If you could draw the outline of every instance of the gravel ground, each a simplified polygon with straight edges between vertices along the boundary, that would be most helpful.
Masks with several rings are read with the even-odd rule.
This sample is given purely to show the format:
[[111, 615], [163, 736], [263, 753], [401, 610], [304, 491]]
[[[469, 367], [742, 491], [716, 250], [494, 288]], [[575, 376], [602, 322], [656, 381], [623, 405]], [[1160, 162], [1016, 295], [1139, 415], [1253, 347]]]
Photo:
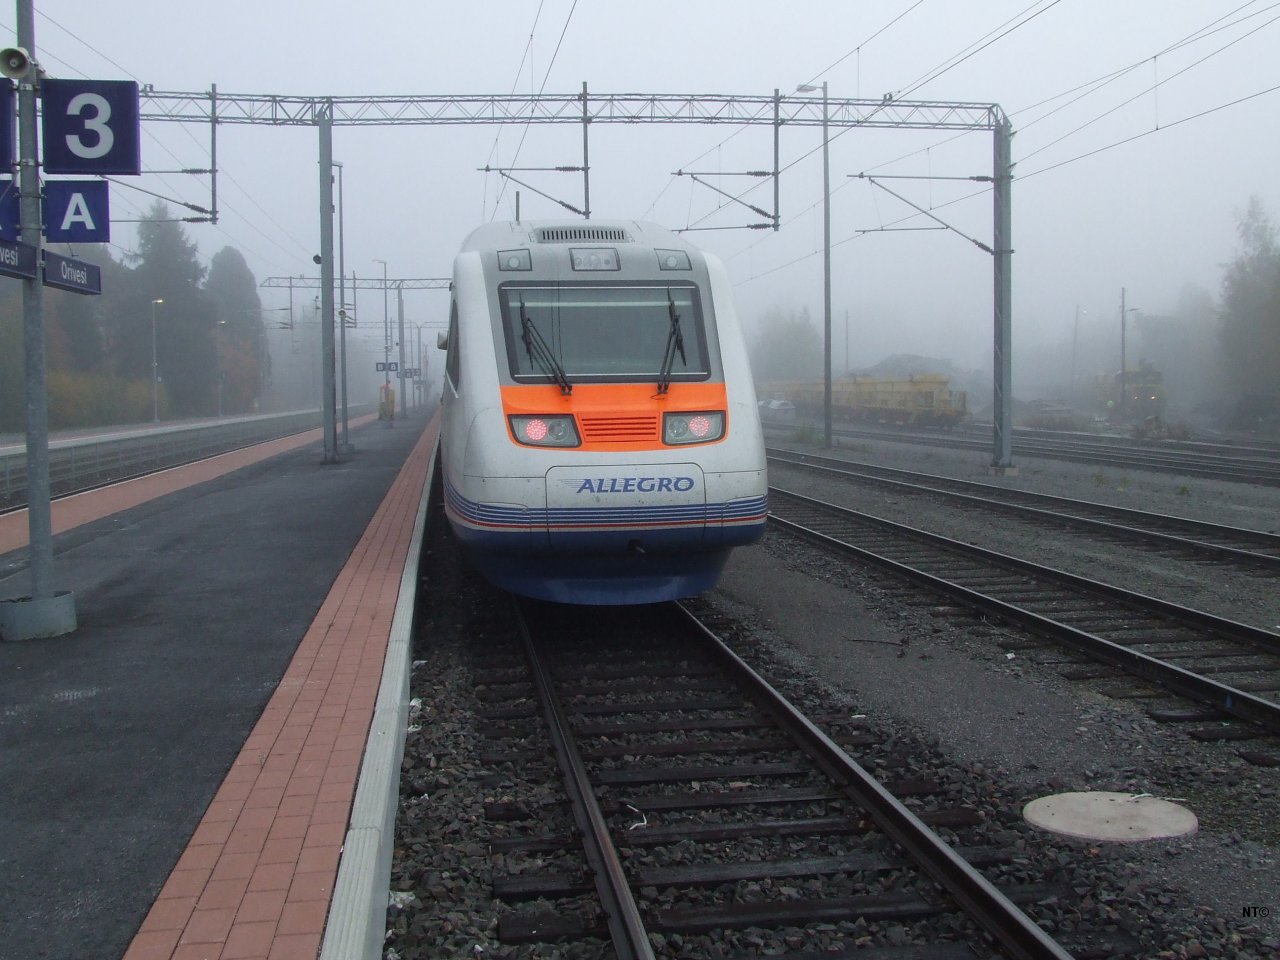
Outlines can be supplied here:
[[[712, 600], [744, 620], [756, 623], [802, 668], [854, 697], [864, 712], [914, 731], [961, 763], [997, 771], [1000, 783], [1022, 786], [1027, 802], [1043, 794], [1073, 790], [1129, 790], [1185, 800], [1202, 822], [1193, 838], [1123, 846], [1117, 855], [1144, 868], [1146, 878], [1181, 889], [1186, 904], [1237, 930], [1255, 926], [1280, 939], [1280, 770], [1250, 766], [1237, 756], [1237, 745], [1195, 742], [1179, 729], [1149, 721], [1140, 702], [1111, 700], [1016, 655], [1011, 660], [997, 641], [1009, 632], [943, 605], [902, 598], [909, 592], [884, 575], [849, 568], [788, 536], [771, 533], [758, 548], [736, 552]], [[1224, 568], [1154, 555], [1120, 545], [1106, 547], [1072, 532], [1052, 532], [978, 512], [971, 515], [921, 500], [872, 491], [858, 508], [985, 545], [998, 532], [1002, 549], [1123, 583], [1135, 589], [1274, 629], [1280, 618], [1275, 577], [1225, 572]], [[992, 478], [984, 456], [887, 442], [859, 442], [837, 452], [852, 459], [1166, 512], [1217, 522], [1274, 530], [1280, 513], [1280, 492], [1272, 488], [1201, 481], [1154, 473], [1116, 473], [1082, 465], [1022, 458], [1018, 477]], [[792, 471], [771, 468], [771, 483], [835, 500], [839, 486]]]
[[[882, 573], [856, 568], [784, 533], [771, 532], [759, 546], [734, 553], [720, 586], [696, 604], [734, 624], [735, 644], [771, 678], [867, 717], [867, 725], [900, 746], [910, 764], [950, 765], [949, 781], [962, 796], [986, 797], [1002, 829], [1022, 836], [1032, 864], [1059, 863], [1062, 875], [1122, 932], [1162, 946], [1143, 955], [1162, 959], [1280, 957], [1280, 816], [1280, 771], [1246, 765], [1232, 744], [1201, 743], [1146, 718], [1142, 702], [1106, 699], [1019, 651], [1011, 660], [1000, 643], [1010, 631], [921, 596]], [[502, 602], [500, 595], [458, 570], [450, 542], [436, 540], [428, 546], [427, 577], [434, 598], [425, 605], [413, 682], [420, 704], [408, 738], [387, 947], [387, 960], [445, 957], [594, 957], [608, 955], [608, 948], [568, 952], [505, 948], [496, 941], [490, 876], [518, 868], [487, 849], [504, 828], [485, 821], [484, 802], [516, 797], [539, 806], [537, 782], [481, 765], [472, 674], [481, 640], [494, 633], [485, 611]], [[1124, 545], [1101, 545], [1077, 533], [1046, 531], [915, 499], [871, 491], [861, 508], [984, 543], [998, 527], [1007, 550], [1128, 580], [1128, 586], [1273, 628], [1277, 621], [1274, 578], [1224, 573], [1223, 568], [1155, 556]], [[1019, 477], [991, 478], [985, 456], [885, 442], [861, 442], [840, 451], [854, 459], [1266, 529], [1280, 518], [1280, 490], [1021, 459]], [[1021, 806], [1041, 795], [1087, 788], [1181, 798], [1201, 819], [1201, 830], [1191, 838], [1124, 845], [1086, 843], [1040, 833], [1020, 822]], [[824, 482], [778, 468], [772, 482], [822, 496]], [[556, 804], [548, 794], [542, 819], [554, 825]], [[837, 499], [838, 485], [825, 484], [826, 499]], [[1141, 937], [1144, 922], [1164, 932]]]

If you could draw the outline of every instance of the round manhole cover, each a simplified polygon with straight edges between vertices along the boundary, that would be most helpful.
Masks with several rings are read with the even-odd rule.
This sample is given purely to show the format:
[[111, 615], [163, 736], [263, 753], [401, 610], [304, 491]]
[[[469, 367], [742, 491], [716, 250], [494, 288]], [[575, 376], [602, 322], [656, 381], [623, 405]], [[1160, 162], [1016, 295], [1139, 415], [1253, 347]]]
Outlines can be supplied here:
[[1151, 796], [1108, 792], [1073, 792], [1043, 797], [1028, 803], [1023, 811], [1025, 819], [1032, 825], [1055, 833], [1082, 839], [1117, 842], [1129, 842], [1182, 836], [1194, 833], [1198, 827], [1197, 817], [1189, 809], [1176, 803]]

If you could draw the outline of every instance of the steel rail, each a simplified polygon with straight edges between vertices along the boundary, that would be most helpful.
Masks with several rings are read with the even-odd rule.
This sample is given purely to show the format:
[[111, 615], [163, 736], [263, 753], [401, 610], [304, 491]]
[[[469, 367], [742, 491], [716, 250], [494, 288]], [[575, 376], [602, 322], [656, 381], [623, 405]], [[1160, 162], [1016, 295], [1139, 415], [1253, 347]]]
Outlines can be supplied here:
[[[951, 498], [987, 508], [1078, 526], [1192, 551], [1216, 558], [1256, 565], [1280, 567], [1280, 535], [1174, 516], [1014, 489], [988, 484], [788, 451], [768, 450], [768, 459], [780, 463], [828, 473], [841, 477]], [[1136, 525], [1143, 523], [1177, 528], [1211, 537], [1248, 540], [1271, 548], [1274, 553], [1264, 553]], [[1084, 515], [1080, 512], [1091, 512], [1131, 522], [1123, 523]], [[946, 485], [960, 489], [949, 489], [931, 484]], [[1030, 505], [1044, 503], [1045, 509]], [[976, 491], [970, 495], [959, 490]], [[1082, 511], [1071, 514], [1062, 510]]]
[[881, 828], [963, 907], [974, 920], [1017, 960], [1070, 960], [1071, 955], [912, 813], [849, 755], [810, 721], [682, 604], [675, 605], [699, 632], [755, 700], [775, 718], [801, 746]]
[[1051, 581], [1229, 639], [1251, 644], [1273, 654], [1280, 654], [1280, 636], [1261, 629], [968, 544], [778, 488], [770, 487], [770, 522], [819, 543], [883, 567], [970, 606], [1068, 644], [1125, 671], [1154, 682], [1182, 696], [1208, 703], [1234, 716], [1256, 724], [1273, 733], [1280, 733], [1280, 705], [1114, 642], [961, 585], [781, 517], [776, 512], [786, 501], [879, 528], [1009, 570]]
[[[1228, 457], [1219, 455], [1153, 451], [1145, 453], [1143, 448], [1123, 449], [1110, 444], [1075, 441], [1038, 441], [1014, 437], [1011, 448], [1015, 454], [1110, 466], [1121, 466], [1221, 480], [1280, 486], [1280, 461], [1253, 457]], [[879, 440], [989, 452], [990, 442], [974, 438], [917, 433], [900, 433], [845, 427], [834, 430], [839, 438]]]
[[[53, 441], [50, 446], [50, 471], [56, 499], [217, 456], [223, 453], [314, 429], [319, 425], [318, 411], [304, 411], [272, 416], [258, 416], [229, 420], [218, 420], [196, 425], [173, 425], [136, 431]], [[26, 452], [20, 448], [0, 454], [0, 514], [25, 508]]]
[[618, 960], [655, 960], [645, 927], [625, 876], [617, 850], [610, 836], [608, 825], [595, 795], [586, 766], [570, 729], [569, 722], [545, 664], [540, 656], [519, 602], [512, 599], [526, 655], [548, 726], [549, 733], [571, 802], [573, 814], [583, 838], [584, 851], [593, 873], [594, 883], [607, 917], [607, 923]]

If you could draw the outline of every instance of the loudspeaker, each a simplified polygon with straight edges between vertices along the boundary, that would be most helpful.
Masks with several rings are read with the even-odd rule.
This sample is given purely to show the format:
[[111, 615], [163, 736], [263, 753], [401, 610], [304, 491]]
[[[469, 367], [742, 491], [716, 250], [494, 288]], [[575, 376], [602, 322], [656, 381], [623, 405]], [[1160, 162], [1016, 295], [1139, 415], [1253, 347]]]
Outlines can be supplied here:
[[26, 76], [31, 68], [31, 59], [29, 54], [24, 48], [18, 47], [0, 49], [0, 72], [6, 77], [13, 79], [20, 79]]

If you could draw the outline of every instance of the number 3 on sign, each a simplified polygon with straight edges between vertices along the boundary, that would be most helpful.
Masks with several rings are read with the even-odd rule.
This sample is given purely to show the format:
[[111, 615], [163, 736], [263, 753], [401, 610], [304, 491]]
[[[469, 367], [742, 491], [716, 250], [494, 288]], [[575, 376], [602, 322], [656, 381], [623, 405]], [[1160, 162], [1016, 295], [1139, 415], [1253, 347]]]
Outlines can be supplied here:
[[67, 108], [68, 116], [90, 114], [81, 118], [86, 132], [95, 136], [96, 143], [88, 145], [80, 134], [66, 134], [65, 139], [68, 149], [77, 156], [87, 160], [96, 160], [109, 154], [116, 140], [110, 126], [111, 112], [110, 103], [100, 94], [87, 92], [79, 94], [72, 98]]
[[63, 80], [47, 79], [42, 84], [43, 109], [42, 116], [45, 172], [60, 174], [140, 174], [139, 136], [140, 128], [139, 94], [137, 82], [128, 81]]

